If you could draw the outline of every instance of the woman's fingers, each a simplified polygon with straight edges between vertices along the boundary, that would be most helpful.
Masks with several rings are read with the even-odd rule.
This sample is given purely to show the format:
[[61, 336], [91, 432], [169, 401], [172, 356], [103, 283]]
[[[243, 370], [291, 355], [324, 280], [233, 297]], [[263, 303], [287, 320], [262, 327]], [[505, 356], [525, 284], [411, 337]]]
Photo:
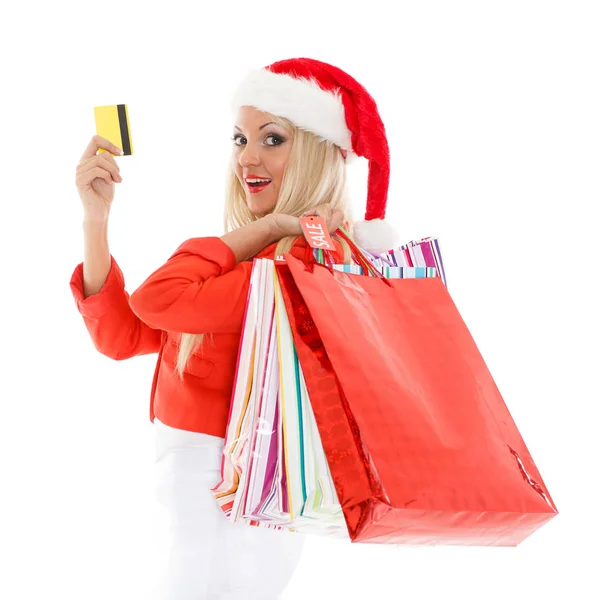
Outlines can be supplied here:
[[96, 155], [99, 148], [106, 150], [120, 156], [122, 151], [116, 146], [108, 140], [98, 135], [94, 135], [91, 139], [89, 143], [81, 157], [81, 161], [91, 158]]
[[324, 204], [308, 211], [303, 214], [302, 217], [315, 216], [321, 217], [325, 220], [328, 230], [333, 233], [343, 224], [344, 215], [342, 211], [332, 209], [331, 204]]

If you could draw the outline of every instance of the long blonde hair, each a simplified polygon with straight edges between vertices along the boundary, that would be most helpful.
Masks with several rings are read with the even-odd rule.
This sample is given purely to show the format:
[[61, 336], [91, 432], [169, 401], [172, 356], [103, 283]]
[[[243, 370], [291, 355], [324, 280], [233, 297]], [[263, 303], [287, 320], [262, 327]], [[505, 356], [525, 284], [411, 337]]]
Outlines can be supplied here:
[[[293, 135], [293, 142], [283, 178], [277, 202], [272, 212], [299, 216], [320, 205], [330, 203], [333, 209], [341, 210], [344, 214], [344, 220], [351, 231], [352, 226], [348, 199], [345, 161], [336, 145], [296, 126], [287, 119], [266, 113], [270, 120], [287, 129]], [[224, 224], [225, 231], [228, 232], [261, 218], [250, 211], [245, 200], [245, 191], [232, 167], [227, 173]], [[189, 334], [182, 334], [175, 370], [182, 379], [186, 363], [193, 351], [202, 344], [205, 334]], [[275, 250], [275, 257], [289, 252], [298, 236], [290, 236], [280, 239]], [[344, 263], [350, 263], [350, 249], [343, 239], [338, 238], [344, 253]]]

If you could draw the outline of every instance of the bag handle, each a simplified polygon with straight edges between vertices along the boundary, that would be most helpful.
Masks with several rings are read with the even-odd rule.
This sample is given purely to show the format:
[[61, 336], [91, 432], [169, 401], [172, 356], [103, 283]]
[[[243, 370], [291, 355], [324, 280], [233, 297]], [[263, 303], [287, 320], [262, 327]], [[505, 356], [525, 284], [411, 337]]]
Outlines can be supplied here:
[[[352, 256], [356, 263], [362, 267], [365, 274], [381, 279], [390, 286], [392, 286], [391, 282], [384, 276], [382, 272], [378, 271], [364, 253], [359, 249], [346, 231], [341, 227], [334, 233], [345, 240], [348, 244], [351, 250]], [[332, 254], [327, 250], [317, 249], [316, 256], [316, 262], [328, 268], [333, 274], [333, 269], [334, 259]]]
[[325, 250], [318, 248], [316, 254], [317, 254], [316, 259], [316, 263], [323, 265], [333, 265], [335, 261], [332, 254], [329, 250]]
[[373, 276], [384, 279], [386, 279], [381, 272], [377, 270], [371, 262], [356, 245], [345, 230], [341, 226], [336, 233], [347, 242], [351, 250], [354, 260], [363, 267], [365, 274], [370, 274]]
[[[339, 227], [334, 233], [347, 242], [351, 250], [352, 256], [356, 262], [363, 268], [363, 272], [368, 276], [370, 275], [380, 279], [390, 287], [394, 285], [384, 276], [382, 272], [378, 271], [375, 267], [362, 251], [357, 246], [343, 227]], [[334, 258], [330, 251], [326, 250], [324, 251], [319, 248], [316, 253], [316, 262], [324, 266], [333, 273]], [[307, 246], [307, 251], [311, 250]]]

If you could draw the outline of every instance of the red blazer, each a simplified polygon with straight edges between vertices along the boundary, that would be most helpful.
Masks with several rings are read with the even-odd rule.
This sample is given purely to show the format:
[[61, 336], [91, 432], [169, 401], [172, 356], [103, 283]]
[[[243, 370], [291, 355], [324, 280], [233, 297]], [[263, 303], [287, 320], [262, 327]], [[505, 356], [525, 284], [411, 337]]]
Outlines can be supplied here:
[[[181, 244], [167, 262], [153, 273], [130, 295], [126, 292], [123, 274], [112, 254], [109, 275], [100, 291], [84, 299], [83, 290], [83, 263], [77, 265], [69, 282], [77, 306], [97, 350], [110, 358], [121, 360], [144, 354], [158, 353], [150, 400], [150, 421], [156, 416], [162, 422], [172, 427], [224, 437], [226, 432], [238, 351], [252, 265], [252, 259], [237, 264], [233, 250], [217, 237], [190, 238]], [[212, 334], [213, 343], [206, 337], [200, 350], [195, 350], [190, 357], [182, 380], [173, 372], [182, 332]], [[313, 255], [304, 238], [299, 237], [290, 253], [303, 260], [314, 262]], [[275, 243], [258, 254], [256, 258], [274, 258]], [[334, 258], [342, 263], [340, 246]]]

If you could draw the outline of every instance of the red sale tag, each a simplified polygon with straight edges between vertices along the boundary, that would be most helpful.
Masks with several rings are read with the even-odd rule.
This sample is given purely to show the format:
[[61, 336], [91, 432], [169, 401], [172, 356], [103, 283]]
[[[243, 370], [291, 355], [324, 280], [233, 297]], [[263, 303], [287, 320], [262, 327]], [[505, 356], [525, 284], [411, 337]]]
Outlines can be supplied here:
[[301, 226], [305, 237], [312, 248], [317, 248], [334, 251], [335, 250], [333, 242], [327, 229], [326, 223], [324, 217], [314, 216], [310, 216], [306, 217], [301, 217], [300, 220]]

